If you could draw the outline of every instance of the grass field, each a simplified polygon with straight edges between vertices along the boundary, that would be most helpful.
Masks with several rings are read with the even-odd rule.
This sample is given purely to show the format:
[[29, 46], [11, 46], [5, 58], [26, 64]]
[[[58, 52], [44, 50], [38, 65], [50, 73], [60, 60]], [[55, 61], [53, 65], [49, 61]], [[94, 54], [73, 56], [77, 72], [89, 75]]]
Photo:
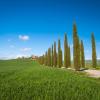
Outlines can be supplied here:
[[53, 68], [42, 66], [41, 66], [36, 62], [35, 62], [28, 60], [10, 60], [8, 61], [0, 61], [0, 100], [100, 100], [100, 80], [98, 79], [89, 78], [86, 76], [82, 74], [67, 70], [61, 69]]

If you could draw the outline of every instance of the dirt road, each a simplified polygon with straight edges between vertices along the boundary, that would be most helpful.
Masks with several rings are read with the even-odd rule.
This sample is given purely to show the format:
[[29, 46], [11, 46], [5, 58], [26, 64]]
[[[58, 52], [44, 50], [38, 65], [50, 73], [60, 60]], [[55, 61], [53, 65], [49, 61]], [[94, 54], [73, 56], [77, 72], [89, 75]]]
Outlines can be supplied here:
[[86, 73], [91, 77], [100, 78], [100, 70], [92, 70], [88, 69], [90, 70], [85, 70]]

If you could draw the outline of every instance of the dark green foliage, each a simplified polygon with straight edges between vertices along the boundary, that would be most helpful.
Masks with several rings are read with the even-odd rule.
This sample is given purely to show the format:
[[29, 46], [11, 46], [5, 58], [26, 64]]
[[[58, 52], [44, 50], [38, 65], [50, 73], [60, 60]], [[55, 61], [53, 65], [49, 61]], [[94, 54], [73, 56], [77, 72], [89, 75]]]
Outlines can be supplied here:
[[81, 54], [81, 67], [84, 68], [85, 68], [85, 61], [84, 48], [83, 41], [81, 39], [81, 44], [80, 48]]
[[92, 40], [92, 65], [95, 69], [97, 65], [97, 61], [96, 50], [96, 46], [95, 41], [94, 34], [93, 32], [91, 36]]
[[46, 59], [48, 59], [47, 55], [47, 51], [45, 54], [45, 64], [47, 67], [48, 60]]
[[45, 62], [44, 54], [42, 57], [41, 55], [38, 59], [38, 61], [42, 66]]
[[68, 67], [71, 67], [71, 56], [70, 49], [70, 45], [68, 48]]
[[51, 64], [52, 68], [54, 64], [54, 51], [53, 53], [54, 49], [52, 44], [52, 53]]
[[77, 38], [77, 61], [78, 69], [80, 69], [81, 65], [80, 59], [81, 61], [80, 52], [81, 54], [80, 47], [80, 41], [78, 35]]
[[45, 62], [45, 56], [43, 54], [42, 59], [42, 64], [46, 63]]
[[80, 47], [79, 38], [77, 34], [77, 30], [76, 25], [74, 22], [73, 29], [73, 55], [74, 67], [76, 70], [80, 70]]
[[57, 63], [58, 61], [58, 67], [60, 68], [62, 65], [62, 53], [61, 46], [60, 39], [58, 39], [58, 54], [57, 61], [58, 59]]
[[64, 40], [64, 67], [68, 68], [68, 46], [67, 35], [65, 33]]
[[62, 54], [62, 50], [60, 50], [60, 66], [64, 65], [63, 64], [63, 59], [62, 61], [63, 55]]
[[73, 27], [73, 59], [75, 70], [77, 66], [77, 59], [76, 52], [77, 54], [76, 49], [76, 45], [77, 37], [77, 33], [76, 24], [74, 24]]
[[51, 66], [51, 48], [49, 48], [48, 51], [48, 66]]
[[58, 66], [57, 65], [57, 57], [56, 46], [56, 42], [54, 42], [54, 67]]

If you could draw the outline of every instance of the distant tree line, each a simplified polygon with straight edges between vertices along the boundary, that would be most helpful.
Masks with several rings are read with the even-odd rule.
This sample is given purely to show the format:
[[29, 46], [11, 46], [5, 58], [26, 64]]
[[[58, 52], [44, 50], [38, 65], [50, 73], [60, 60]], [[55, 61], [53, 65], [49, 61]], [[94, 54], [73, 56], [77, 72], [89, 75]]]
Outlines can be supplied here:
[[[42, 65], [48, 66], [61, 68], [62, 66], [67, 68], [70, 67], [71, 67], [71, 54], [70, 45], [68, 43], [67, 35], [65, 32], [64, 39], [64, 54], [62, 52], [61, 46], [61, 42], [59, 38], [58, 41], [58, 51], [57, 48], [56, 50], [57, 46], [55, 41], [53, 45], [52, 43], [52, 46], [49, 48], [48, 49], [42, 57], [41, 55], [38, 59], [38, 62]], [[81, 41], [80, 39], [77, 32], [77, 27], [75, 23], [73, 25], [73, 67], [74, 67], [76, 71], [80, 70], [80, 68], [85, 68], [85, 61], [84, 46], [82, 39]], [[91, 34], [92, 51], [92, 66], [95, 68], [97, 65], [97, 61], [96, 50], [96, 46], [95, 42], [94, 33]], [[64, 55], [64, 57], [62, 56]], [[64, 60], [62, 59], [64, 58]]]

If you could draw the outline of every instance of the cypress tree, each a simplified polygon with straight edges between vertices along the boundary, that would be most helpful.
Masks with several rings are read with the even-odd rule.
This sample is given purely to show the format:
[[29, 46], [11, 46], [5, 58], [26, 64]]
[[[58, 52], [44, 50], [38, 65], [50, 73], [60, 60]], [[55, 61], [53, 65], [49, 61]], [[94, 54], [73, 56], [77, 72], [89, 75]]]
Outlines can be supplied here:
[[80, 63], [81, 58], [80, 53], [81, 55], [80, 46], [80, 41], [78, 35], [77, 38], [77, 60], [78, 70], [79, 70], [81, 66], [81, 61]]
[[67, 35], [65, 33], [64, 40], [64, 67], [66, 67], [67, 69], [68, 65], [68, 46]]
[[52, 68], [53, 67], [54, 61], [54, 55], [53, 48], [53, 44], [52, 47], [52, 53], [51, 64]]
[[39, 62], [42, 66], [44, 63], [44, 56], [45, 55], [39, 57]]
[[58, 66], [59, 68], [63, 65], [61, 63], [63, 62], [61, 61], [62, 59], [61, 55], [62, 57], [62, 53], [61, 46], [60, 39], [58, 39], [58, 59], [57, 57], [58, 62]]
[[51, 48], [49, 48], [48, 51], [48, 66], [51, 66]]
[[49, 67], [50, 65], [50, 51], [49, 50], [51, 49], [48, 48], [47, 58], [48, 64]]
[[71, 56], [70, 49], [70, 45], [68, 48], [68, 66], [71, 67]]
[[56, 47], [56, 42], [54, 42], [54, 67], [58, 66], [57, 65], [57, 58]]
[[40, 58], [39, 56], [37, 60], [40, 65]]
[[44, 56], [43, 54], [42, 59], [42, 65], [44, 65], [44, 60], [45, 62]]
[[77, 28], [75, 23], [74, 22], [73, 29], [73, 56], [74, 68], [77, 70], [81, 69], [80, 68], [80, 49], [79, 38], [77, 34]]
[[62, 57], [63, 59], [62, 54], [62, 50], [60, 50], [60, 66], [64, 65], [63, 64], [63, 62]]
[[51, 47], [50, 49], [50, 67], [51, 65]]
[[48, 52], [46, 52], [46, 67], [48, 64]]
[[38, 58], [39, 64], [41, 64], [41, 57]]
[[96, 47], [94, 34], [93, 32], [91, 36], [92, 40], [92, 64], [93, 68], [96, 68], [97, 64], [97, 60], [96, 51]]
[[84, 48], [83, 41], [81, 39], [81, 44], [80, 48], [81, 54], [81, 67], [84, 68], [85, 68], [85, 61]]
[[48, 63], [47, 58], [47, 51], [45, 54], [45, 64], [47, 67], [47, 61]]
[[39, 65], [40, 63], [40, 56], [38, 59]]
[[76, 24], [74, 22], [73, 29], [73, 61], [75, 69], [76, 69], [77, 63], [76, 48], [76, 44], [77, 36], [77, 31]]

